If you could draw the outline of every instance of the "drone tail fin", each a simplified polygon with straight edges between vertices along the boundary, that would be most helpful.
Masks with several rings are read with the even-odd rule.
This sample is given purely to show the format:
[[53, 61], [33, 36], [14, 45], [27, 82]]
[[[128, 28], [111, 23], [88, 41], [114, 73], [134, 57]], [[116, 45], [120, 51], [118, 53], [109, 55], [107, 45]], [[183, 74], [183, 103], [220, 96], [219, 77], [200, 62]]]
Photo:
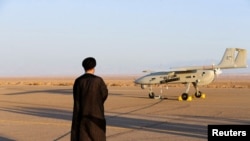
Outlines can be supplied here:
[[246, 49], [236, 48], [227, 48], [222, 59], [218, 65], [217, 66], [217, 67], [222, 69], [237, 68], [244, 68], [248, 67], [247, 64], [247, 51]]

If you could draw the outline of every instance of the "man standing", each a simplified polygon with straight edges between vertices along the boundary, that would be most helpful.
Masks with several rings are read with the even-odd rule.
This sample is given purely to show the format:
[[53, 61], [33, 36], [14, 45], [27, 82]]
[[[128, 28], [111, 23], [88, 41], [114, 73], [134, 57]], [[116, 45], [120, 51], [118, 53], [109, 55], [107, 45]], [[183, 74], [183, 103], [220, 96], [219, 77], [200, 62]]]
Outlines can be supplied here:
[[96, 62], [95, 58], [91, 57], [83, 59], [82, 65], [85, 71], [85, 73], [77, 78], [74, 83], [73, 88], [73, 96], [74, 104], [72, 121], [71, 132], [71, 141], [106, 141], [106, 122], [104, 112], [104, 103], [108, 96], [108, 90], [106, 85], [101, 77], [94, 75], [95, 70]]

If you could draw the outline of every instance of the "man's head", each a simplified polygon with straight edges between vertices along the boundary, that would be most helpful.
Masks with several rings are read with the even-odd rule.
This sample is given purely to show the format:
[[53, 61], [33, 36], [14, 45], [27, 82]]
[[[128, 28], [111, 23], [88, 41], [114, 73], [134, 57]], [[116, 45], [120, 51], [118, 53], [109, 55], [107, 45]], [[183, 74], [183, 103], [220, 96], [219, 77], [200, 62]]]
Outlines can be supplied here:
[[95, 68], [96, 64], [96, 62], [95, 58], [91, 57], [88, 57], [84, 59], [82, 63], [82, 65], [85, 71], [91, 70], [91, 69]]

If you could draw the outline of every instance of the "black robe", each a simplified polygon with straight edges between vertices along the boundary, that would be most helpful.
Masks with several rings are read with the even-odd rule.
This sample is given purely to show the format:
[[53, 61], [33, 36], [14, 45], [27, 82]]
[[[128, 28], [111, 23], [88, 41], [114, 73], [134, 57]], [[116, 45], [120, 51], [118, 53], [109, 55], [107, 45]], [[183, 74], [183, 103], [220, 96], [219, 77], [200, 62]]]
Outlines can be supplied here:
[[72, 121], [71, 132], [71, 141], [106, 141], [106, 122], [104, 112], [104, 103], [108, 96], [108, 91], [107, 87], [102, 78], [93, 74], [86, 73], [76, 79], [74, 83], [73, 90], [73, 94], [74, 104]]

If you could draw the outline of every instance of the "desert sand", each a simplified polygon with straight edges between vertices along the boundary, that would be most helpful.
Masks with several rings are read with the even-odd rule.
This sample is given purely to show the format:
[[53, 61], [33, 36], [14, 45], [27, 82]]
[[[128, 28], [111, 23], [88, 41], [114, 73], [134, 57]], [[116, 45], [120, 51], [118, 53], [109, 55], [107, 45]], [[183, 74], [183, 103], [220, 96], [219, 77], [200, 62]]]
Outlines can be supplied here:
[[[174, 84], [168, 85], [168, 89], [163, 88], [163, 95], [164, 99], [148, 99], [148, 90], [142, 90], [139, 85], [134, 84], [133, 81], [136, 76], [103, 76], [109, 90], [109, 95], [105, 105], [105, 113], [107, 121], [107, 141], [149, 141], [153, 140], [158, 141], [177, 141], [181, 140], [190, 141], [207, 141], [207, 125], [213, 124], [218, 125], [223, 124], [250, 125], [250, 75], [226, 75], [218, 78], [212, 83], [206, 86], [201, 86], [200, 90], [207, 94], [205, 99], [193, 98], [193, 101], [178, 101], [178, 96], [185, 90], [185, 86], [181, 84]], [[70, 141], [70, 132], [72, 113], [73, 100], [72, 93], [73, 77], [48, 78], [0, 78], [0, 141], [10, 141], [14, 140], [23, 141]], [[154, 90], [156, 94], [160, 94], [160, 86], [155, 86]], [[190, 94], [195, 93], [191, 87]]]

